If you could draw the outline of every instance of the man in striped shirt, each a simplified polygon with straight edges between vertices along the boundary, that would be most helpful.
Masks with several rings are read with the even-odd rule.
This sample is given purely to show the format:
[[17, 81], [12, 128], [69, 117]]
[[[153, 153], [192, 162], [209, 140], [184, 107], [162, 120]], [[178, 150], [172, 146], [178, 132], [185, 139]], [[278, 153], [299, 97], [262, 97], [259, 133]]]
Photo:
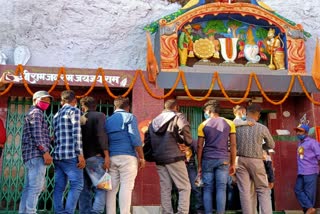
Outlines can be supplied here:
[[[74, 213], [80, 194], [83, 188], [83, 169], [85, 166], [85, 161], [83, 156], [81, 131], [80, 120], [80, 110], [76, 108], [77, 102], [76, 97], [74, 92], [70, 90], [66, 90], [61, 93], [61, 103], [62, 107], [56, 114], [53, 119], [54, 135], [54, 151], [53, 156], [55, 168], [55, 182], [53, 198], [54, 202], [54, 209], [55, 213], [72, 214]], [[63, 198], [66, 187], [68, 181], [69, 181], [70, 187], [65, 206], [63, 204]]]
[[251, 183], [253, 182], [255, 191], [256, 191], [262, 214], [268, 214], [272, 213], [272, 207], [269, 186], [266, 172], [263, 161], [263, 150], [273, 149], [275, 147], [275, 143], [267, 127], [257, 122], [260, 117], [261, 107], [257, 104], [253, 104], [247, 107], [247, 120], [256, 124], [253, 126], [241, 126], [237, 127], [236, 134], [237, 145], [238, 165], [236, 172], [237, 182], [238, 188], [239, 188], [242, 212], [248, 214], [254, 214], [256, 209], [254, 205], [251, 188]]

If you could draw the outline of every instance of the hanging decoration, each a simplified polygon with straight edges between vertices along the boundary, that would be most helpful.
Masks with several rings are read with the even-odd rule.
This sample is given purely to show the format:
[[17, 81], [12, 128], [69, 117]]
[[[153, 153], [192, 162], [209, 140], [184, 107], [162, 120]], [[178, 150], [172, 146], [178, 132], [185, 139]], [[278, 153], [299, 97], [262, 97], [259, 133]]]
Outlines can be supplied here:
[[[209, 98], [213, 90], [216, 80], [222, 93], [227, 100], [228, 101], [233, 104], [239, 104], [245, 101], [249, 95], [251, 88], [253, 79], [255, 81], [258, 88], [264, 98], [270, 103], [274, 105], [280, 105], [284, 103], [289, 96], [295, 82], [296, 77], [297, 78], [302, 89], [305, 94], [310, 101], [315, 105], [320, 105], [320, 101], [317, 101], [313, 99], [312, 95], [309, 94], [300, 75], [292, 75], [289, 85], [284, 97], [279, 101], [274, 101], [270, 98], [268, 96], [264, 90], [258, 78], [257, 74], [253, 72], [249, 75], [248, 84], [243, 97], [236, 101], [231, 98], [227, 93], [219, 76], [219, 74], [216, 70], [213, 74], [210, 86], [205, 96], [199, 98], [192, 95], [189, 90], [187, 81], [184, 72], [180, 70], [177, 74], [176, 79], [170, 91], [163, 95], [156, 95], [151, 89], [148, 83], [142, 70], [136, 70], [134, 77], [127, 90], [124, 94], [120, 95], [123, 97], [127, 97], [132, 90], [139, 76], [141, 80], [145, 89], [150, 96], [156, 99], [164, 99], [170, 96], [176, 89], [181, 80], [184, 90], [189, 98], [194, 101], [203, 101]], [[103, 85], [106, 90], [108, 95], [114, 99], [118, 97], [112, 93], [105, 78], [105, 74], [103, 68], [98, 68], [96, 72], [94, 81], [86, 93], [76, 96], [78, 99], [87, 96], [92, 92], [96, 85], [99, 75], [101, 75]], [[64, 85], [67, 90], [70, 90], [70, 86], [66, 77], [67, 75], [65, 68], [61, 67], [58, 72], [57, 78], [53, 84], [48, 91], [50, 93], [55, 89], [59, 82], [62, 74], [63, 78]], [[23, 84], [25, 88], [30, 95], [33, 95], [33, 93], [25, 79], [24, 73], [24, 69], [22, 65], [18, 65], [15, 72], [15, 75], [21, 75]], [[3, 92], [0, 92], [0, 96], [4, 95], [10, 91], [14, 84], [12, 81]]]

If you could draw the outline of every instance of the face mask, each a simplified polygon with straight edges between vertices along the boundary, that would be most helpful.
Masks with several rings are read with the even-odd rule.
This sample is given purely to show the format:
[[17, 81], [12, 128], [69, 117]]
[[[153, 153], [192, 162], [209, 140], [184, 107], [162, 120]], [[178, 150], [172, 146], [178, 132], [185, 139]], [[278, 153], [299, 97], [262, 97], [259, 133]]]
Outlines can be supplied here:
[[304, 140], [306, 136], [307, 135], [299, 135], [301, 134], [297, 135], [297, 138], [300, 140]]
[[209, 119], [210, 117], [210, 115], [206, 113], [204, 113], [204, 117], [205, 119]]
[[47, 108], [48, 110], [48, 108], [50, 104], [46, 102], [40, 101], [38, 101], [36, 105], [38, 107], [42, 110], [45, 111]]
[[242, 115], [241, 119], [244, 121], [246, 120], [246, 115]]

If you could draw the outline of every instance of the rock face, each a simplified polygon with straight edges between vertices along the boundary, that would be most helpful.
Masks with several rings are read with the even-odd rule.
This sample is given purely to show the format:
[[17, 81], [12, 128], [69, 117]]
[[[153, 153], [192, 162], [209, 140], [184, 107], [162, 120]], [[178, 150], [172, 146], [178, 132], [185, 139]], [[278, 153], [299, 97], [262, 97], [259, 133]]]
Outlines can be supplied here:
[[[10, 0], [0, 0], [1, 4], [0, 15], [1, 19], [0, 48], [8, 57], [7, 64], [13, 64], [13, 52], [15, 47], [19, 45], [28, 45], [32, 55], [28, 65], [41, 66], [94, 68], [101, 67], [115, 69], [145, 69], [145, 54], [146, 46], [145, 33], [143, 29], [145, 25], [179, 9], [180, 5], [176, 3], [171, 4], [164, 0], [110, 0], [106, 1], [90, 0], [76, 0], [72, 1], [62, 0], [53, 1], [45, 0]], [[312, 62], [316, 35], [320, 35], [320, 17], [317, 13], [320, 8], [320, 0], [312, 0], [308, 2], [299, 0], [283, 1], [265, 0], [265, 2], [275, 9], [283, 16], [303, 25], [307, 31], [314, 35], [307, 43], [307, 50], [308, 70], [309, 72]]]

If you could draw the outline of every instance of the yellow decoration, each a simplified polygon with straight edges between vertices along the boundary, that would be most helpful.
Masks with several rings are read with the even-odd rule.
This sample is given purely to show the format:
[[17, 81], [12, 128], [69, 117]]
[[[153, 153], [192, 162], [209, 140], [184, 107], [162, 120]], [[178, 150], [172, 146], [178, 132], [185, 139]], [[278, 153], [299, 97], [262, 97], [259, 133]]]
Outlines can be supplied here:
[[194, 42], [194, 47], [193, 45], [195, 55], [202, 59], [207, 59], [212, 57], [214, 53], [214, 47], [213, 42], [206, 38], [204, 39], [200, 38], [200, 39]]
[[[309, 100], [315, 105], [320, 105], [320, 101], [315, 101], [312, 97], [308, 92], [300, 75], [292, 75], [290, 83], [286, 93], [282, 100], [277, 102], [270, 99], [267, 95], [263, 89], [256, 73], [252, 72], [249, 76], [248, 84], [244, 96], [238, 101], [232, 100], [226, 92], [221, 80], [217, 71], [213, 73], [211, 84], [206, 95], [201, 98], [197, 98], [192, 96], [188, 88], [187, 82], [183, 71], [179, 71], [174, 84], [168, 93], [164, 95], [160, 96], [154, 94], [150, 88], [144, 75], [142, 70], [136, 70], [134, 77], [127, 90], [121, 97], [126, 97], [132, 90], [139, 75], [144, 87], [150, 96], [156, 99], [164, 99], [170, 96], [174, 92], [178, 85], [181, 79], [185, 91], [188, 96], [191, 100], [198, 101], [203, 101], [209, 98], [214, 87], [215, 81], [217, 81], [220, 89], [223, 94], [228, 101], [233, 104], [239, 104], [245, 101], [249, 94], [251, 87], [252, 83], [252, 79], [254, 79], [258, 88], [265, 99], [269, 102], [274, 105], [281, 105], [288, 98], [293, 87], [295, 81], [295, 77], [297, 77], [303, 91], [306, 95]], [[91, 93], [95, 86], [99, 75], [101, 75], [103, 84], [107, 92], [110, 97], [114, 98], [119, 97], [112, 93], [104, 77], [105, 75], [103, 68], [98, 68], [96, 74], [95, 79], [93, 83], [85, 94], [76, 96], [78, 99], [87, 96]], [[57, 78], [54, 83], [48, 91], [50, 93], [54, 90], [58, 83], [62, 74], [64, 77], [63, 79], [66, 90], [70, 90], [70, 87], [66, 77], [66, 73], [65, 68], [61, 67], [58, 73]], [[23, 84], [29, 94], [34, 95], [30, 88], [24, 76], [24, 69], [22, 65], [18, 65], [15, 72], [15, 76], [21, 74], [22, 78]], [[0, 97], [10, 91], [14, 83], [10, 83], [4, 91], [0, 93]]]

